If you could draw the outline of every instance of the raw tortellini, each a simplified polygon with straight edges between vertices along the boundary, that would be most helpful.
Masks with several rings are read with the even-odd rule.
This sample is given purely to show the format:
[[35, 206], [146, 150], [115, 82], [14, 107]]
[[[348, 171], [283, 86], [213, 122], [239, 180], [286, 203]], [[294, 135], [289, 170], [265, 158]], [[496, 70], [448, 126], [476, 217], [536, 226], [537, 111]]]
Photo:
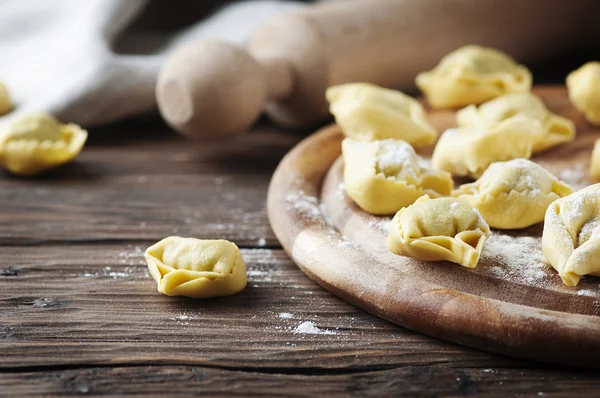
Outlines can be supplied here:
[[475, 268], [477, 264], [485, 242], [491, 234], [489, 227], [477, 210], [472, 208], [466, 202], [451, 198], [443, 198], [431, 199], [427, 196], [423, 196], [412, 205], [402, 209], [395, 215], [391, 223], [387, 239], [387, 248], [393, 253], [429, 261], [435, 261], [444, 260], [453, 262], [468, 268]]
[[74, 159], [80, 152], [87, 138], [87, 132], [75, 124], [61, 124], [53, 116], [43, 113], [37, 113], [22, 117], [7, 125], [0, 134], [0, 164], [14, 174], [30, 176], [57, 167]]
[[562, 143], [573, 141], [575, 134], [575, 126], [571, 120], [554, 114], [549, 111], [539, 97], [531, 93], [515, 93], [502, 96], [489, 101], [479, 106], [471, 105], [457, 112], [458, 125], [462, 127], [480, 126], [489, 127], [516, 115], [520, 115], [539, 121], [543, 126], [545, 133], [541, 140], [536, 143], [533, 148], [533, 153], [545, 150]]
[[416, 83], [433, 108], [460, 107], [472, 104], [478, 104], [505, 94], [530, 91], [532, 82], [532, 75], [526, 67], [519, 65], [506, 54], [497, 50], [473, 45], [469, 45], [458, 49], [445, 56], [433, 70], [419, 74], [416, 79]]
[[534, 146], [544, 135], [544, 129], [539, 122], [521, 115], [517, 115], [489, 127], [483, 126], [466, 127], [448, 130], [442, 135], [435, 148], [432, 159], [434, 169], [447, 171], [456, 176], [471, 176], [478, 179], [492, 162], [503, 161], [519, 158], [530, 158]]
[[360, 141], [347, 138], [342, 143], [343, 156], [345, 164], [344, 177], [346, 192], [361, 208], [373, 214], [392, 214], [402, 208], [411, 204], [421, 196], [427, 194], [433, 197], [448, 196], [453, 186], [453, 182], [450, 174], [445, 172], [426, 169], [420, 166], [418, 157], [411, 145], [403, 141], [390, 139], [370, 142]]
[[369, 141], [388, 138], [401, 139], [415, 146], [432, 144], [437, 136], [435, 129], [428, 123], [425, 112], [421, 104], [414, 99], [398, 91], [380, 87], [366, 83], [351, 83], [330, 87], [326, 92], [326, 96], [330, 104], [330, 110], [345, 135], [358, 140]]
[[549, 206], [545, 216], [545, 221], [542, 240], [542, 246], [545, 263], [549, 264], [557, 271], [566, 285], [573, 286], [578, 284], [581, 276], [586, 275], [600, 276], [600, 184], [596, 184], [587, 187], [568, 196], [554, 202]]
[[600, 62], [589, 62], [569, 74], [566, 80], [570, 99], [576, 108], [583, 113], [588, 121], [596, 125], [600, 125]]
[[595, 143], [591, 158], [590, 173], [593, 179], [600, 180], [600, 139], [598, 139]]
[[169, 296], [183, 296], [195, 298], [207, 298], [231, 295], [239, 292], [246, 286], [247, 280], [245, 263], [237, 246], [227, 240], [204, 240], [172, 236], [164, 239], [145, 250], [145, 256], [151, 276], [157, 283], [159, 292]]
[[0, 84], [0, 116], [1, 116], [8, 113], [12, 110], [13, 106], [10, 97], [9, 93], [6, 87], [1, 83]]
[[477, 182], [462, 185], [459, 189], [452, 192], [452, 196], [465, 201], [471, 206], [478, 209], [481, 214], [491, 227], [502, 229], [515, 229], [524, 228], [542, 221], [550, 203], [573, 192], [569, 186], [559, 181], [542, 167], [526, 159], [516, 159], [512, 161], [492, 163]]

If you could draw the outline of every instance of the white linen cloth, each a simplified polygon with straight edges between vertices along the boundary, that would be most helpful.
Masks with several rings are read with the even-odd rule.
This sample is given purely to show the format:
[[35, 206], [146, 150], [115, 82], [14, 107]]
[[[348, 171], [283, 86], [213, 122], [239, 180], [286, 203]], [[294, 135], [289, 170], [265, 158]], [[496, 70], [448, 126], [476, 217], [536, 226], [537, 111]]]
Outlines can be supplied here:
[[[17, 108], [10, 114], [0, 118], [0, 123], [5, 122], [23, 112], [36, 111], [50, 112], [64, 122], [72, 122], [88, 127], [106, 123], [156, 108], [154, 92], [155, 81], [161, 65], [169, 51], [188, 40], [203, 38], [217, 38], [243, 45], [259, 23], [279, 13], [303, 7], [302, 3], [261, 0], [230, 4], [206, 19], [200, 20], [194, 25], [167, 37], [159, 37], [161, 32], [144, 37], [127, 37], [127, 29], [149, 4], [148, 0], [0, 0], [0, 81], [6, 85]], [[130, 54], [114, 51], [116, 39], [128, 42], [130, 49], [137, 42], [142, 47], [149, 47], [150, 41], [155, 40], [163, 44], [158, 50], [143, 54]]]

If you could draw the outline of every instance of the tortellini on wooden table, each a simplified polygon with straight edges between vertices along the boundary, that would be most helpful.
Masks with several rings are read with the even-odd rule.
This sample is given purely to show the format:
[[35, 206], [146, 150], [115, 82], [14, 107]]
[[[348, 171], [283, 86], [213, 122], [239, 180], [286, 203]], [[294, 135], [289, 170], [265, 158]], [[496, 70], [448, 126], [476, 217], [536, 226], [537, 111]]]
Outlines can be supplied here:
[[366, 83], [350, 83], [327, 88], [326, 96], [330, 104], [330, 110], [345, 135], [354, 139], [368, 141], [390, 138], [403, 140], [415, 146], [432, 144], [437, 136], [436, 130], [428, 123], [424, 108], [418, 101], [398, 91]]
[[492, 227], [502, 229], [522, 229], [543, 221], [546, 210], [552, 202], [573, 192], [568, 185], [558, 180], [544, 168], [533, 162], [525, 159], [516, 159], [509, 161], [492, 163], [477, 182], [462, 185], [459, 189], [453, 191], [452, 196], [465, 201], [472, 207], [477, 208], [488, 224]]
[[157, 283], [159, 292], [169, 296], [183, 296], [195, 298], [208, 298], [232, 295], [244, 289], [247, 283], [246, 266], [238, 247], [231, 242], [224, 240], [205, 240], [172, 236], [164, 239], [150, 247], [144, 252], [151, 276]]
[[346, 192], [361, 208], [370, 213], [382, 215], [393, 214], [400, 209], [411, 204], [424, 194], [434, 197], [448, 196], [453, 188], [453, 180], [449, 173], [427, 169], [419, 164], [419, 159], [411, 145], [403, 141], [390, 139], [367, 142], [346, 138], [342, 144], [344, 163], [344, 180]]
[[584, 114], [586, 119], [593, 124], [600, 126], [600, 62], [589, 62], [569, 74], [566, 81], [570, 100], [578, 110]]
[[74, 124], [62, 124], [49, 114], [43, 113], [35, 113], [21, 117], [6, 125], [0, 133], [0, 164], [16, 175], [31, 176], [57, 167], [73, 160], [81, 151], [87, 139], [87, 131]]
[[462, 127], [455, 129], [450, 129], [443, 133], [434, 150], [432, 158], [432, 164], [434, 169], [446, 171], [456, 176], [470, 176], [476, 178], [480, 177], [490, 164], [500, 161], [505, 161], [520, 158], [530, 158], [534, 147], [544, 135], [544, 129], [539, 121], [521, 115], [517, 115], [489, 127], [485, 126]]
[[434, 69], [419, 74], [416, 79], [416, 83], [427, 99], [430, 105], [435, 108], [450, 108], [461, 107], [471, 104], [479, 104], [505, 94], [512, 93], [527, 92], [531, 90], [532, 76], [530, 72], [525, 66], [517, 64], [513, 59], [503, 52], [490, 48], [472, 45], [459, 48], [444, 57]]
[[0, 84], [0, 116], [4, 115], [10, 112], [13, 108], [13, 106], [8, 89], [1, 82]]
[[568, 286], [575, 286], [579, 283], [581, 276], [586, 275], [600, 276], [600, 184], [595, 184], [587, 187], [564, 198], [557, 200], [550, 205], [546, 213], [542, 241], [542, 248], [544, 257], [543, 261], [551, 266], [558, 272], [564, 283]]
[[440, 198], [432, 199], [427, 196], [423, 196], [412, 205], [402, 209], [394, 216], [390, 226], [387, 238], [387, 248], [393, 253], [428, 261], [437, 261], [444, 260], [456, 263], [468, 268], [475, 268], [478, 262], [486, 240], [491, 234], [489, 226], [477, 210], [473, 208], [463, 201], [453, 198]]
[[539, 152], [560, 144], [573, 141], [575, 137], [575, 125], [571, 120], [552, 113], [546, 107], [539, 97], [531, 93], [514, 93], [502, 96], [489, 101], [479, 106], [471, 105], [457, 112], [457, 119], [459, 127], [469, 127], [476, 126], [489, 127], [516, 115], [521, 115], [540, 122], [545, 130], [545, 135], [533, 146], [533, 152]]

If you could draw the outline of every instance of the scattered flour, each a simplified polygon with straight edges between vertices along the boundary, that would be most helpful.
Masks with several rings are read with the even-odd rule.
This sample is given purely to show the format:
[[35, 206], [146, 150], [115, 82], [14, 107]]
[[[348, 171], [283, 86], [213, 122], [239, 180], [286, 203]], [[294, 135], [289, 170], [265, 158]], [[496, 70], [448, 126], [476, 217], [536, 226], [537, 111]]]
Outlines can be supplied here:
[[577, 163], [574, 167], [570, 169], [566, 169], [562, 170], [559, 174], [559, 178], [563, 181], [571, 186], [574, 190], [578, 190], [583, 188], [589, 185], [587, 181], [585, 181], [585, 165], [582, 163]]
[[294, 334], [321, 334], [334, 335], [337, 333], [331, 330], [323, 329], [318, 328], [312, 321], [306, 321], [299, 324], [294, 330]]
[[299, 212], [309, 217], [314, 219], [318, 218], [321, 214], [319, 206], [319, 202], [317, 198], [313, 196], [307, 194], [302, 190], [298, 190], [300, 191], [293, 192], [287, 195], [285, 199], [287, 203], [291, 205]]
[[290, 313], [284, 312], [280, 313], [279, 313], [278, 317], [284, 319], [290, 319], [294, 317], [294, 315]]
[[589, 296], [593, 297], [597, 296], [597, 293], [591, 290], [587, 289], [582, 289], [577, 291], [577, 295], [582, 296]]
[[383, 218], [374, 218], [369, 221], [368, 226], [374, 228], [376, 228], [383, 232], [388, 233], [391, 222], [391, 219]]
[[342, 249], [358, 249], [359, 247], [359, 245], [354, 242], [347, 237], [346, 236], [342, 236], [342, 238], [338, 244], [338, 247]]
[[336, 194], [335, 192], [336, 197], [340, 200], [344, 200], [345, 198], [345, 184], [342, 182], [337, 185]]
[[264, 238], [259, 238], [257, 242], [257, 244], [259, 247], [263, 247], [266, 246], [266, 239]]

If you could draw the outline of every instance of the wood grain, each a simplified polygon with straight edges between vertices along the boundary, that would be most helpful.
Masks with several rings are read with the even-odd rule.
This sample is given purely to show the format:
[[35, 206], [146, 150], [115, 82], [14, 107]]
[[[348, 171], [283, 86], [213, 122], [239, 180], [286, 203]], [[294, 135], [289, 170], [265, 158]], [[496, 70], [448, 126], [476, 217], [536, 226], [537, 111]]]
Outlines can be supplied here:
[[[385, 246], [385, 233], [378, 225], [378, 220], [355, 206], [338, 187], [343, 182], [341, 163], [333, 163], [340, 153], [341, 131], [335, 126], [322, 130], [300, 144], [286, 156], [276, 171], [269, 190], [268, 210], [272, 226], [284, 249], [309, 276], [330, 291], [361, 308], [400, 325], [443, 339], [495, 352], [526, 358], [584, 366], [597, 367], [596, 356], [600, 351], [599, 287], [596, 280], [587, 281], [578, 289], [565, 287], [557, 277], [543, 267], [544, 283], [509, 277], [493, 272], [496, 268], [502, 270], [511, 265], [492, 257], [482, 259], [480, 269], [473, 271], [450, 264], [425, 262], [389, 253]], [[592, 143], [599, 134], [569, 105], [565, 87], [545, 87], [534, 90], [545, 100], [551, 110], [574, 120], [578, 130], [576, 141], [535, 158], [556, 173], [581, 161], [586, 164], [591, 152]], [[439, 131], [452, 126], [454, 115], [449, 111], [430, 111], [430, 120]], [[538, 225], [525, 231], [514, 231], [513, 236], [527, 234], [542, 236]], [[528, 251], [526, 245], [515, 250]], [[536, 264], [525, 265], [535, 268]]]

